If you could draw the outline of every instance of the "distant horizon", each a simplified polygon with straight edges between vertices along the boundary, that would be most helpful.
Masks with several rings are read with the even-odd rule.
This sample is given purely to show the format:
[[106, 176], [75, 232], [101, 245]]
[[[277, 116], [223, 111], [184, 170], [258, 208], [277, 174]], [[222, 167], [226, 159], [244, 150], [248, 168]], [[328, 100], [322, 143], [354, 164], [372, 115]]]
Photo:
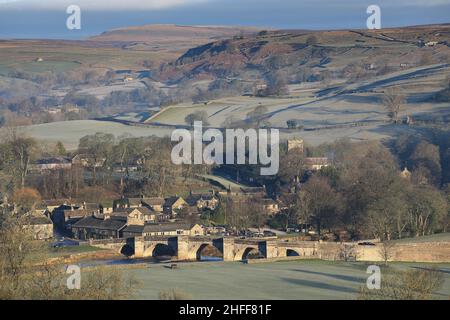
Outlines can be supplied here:
[[[67, 30], [66, 25], [68, 0], [0, 0], [0, 39], [38, 39], [83, 40], [113, 29], [154, 24], [168, 24], [190, 26], [234, 26], [267, 28], [279, 30], [293, 29], [314, 30], [332, 30], [365, 29], [368, 15], [366, 11], [368, 6], [375, 3], [371, 0], [342, 0], [338, 2], [330, 0], [179, 0], [148, 0], [144, 1], [130, 0], [125, 4], [118, 0], [77, 1], [81, 8], [81, 30]], [[381, 9], [381, 27], [386, 28], [449, 23], [450, 0], [412, 0], [406, 4], [399, 0], [376, 0]]]
[[[79, 33], [73, 36], [67, 37], [48, 37], [30, 34], [30, 37], [5, 37], [0, 35], [0, 41], [15, 40], [38, 40], [61, 41], [87, 41], [93, 37], [102, 35], [102, 34], [116, 30], [126, 29], [135, 27], [154, 26], [158, 25], [163, 26], [188, 27], [209, 28], [249, 28], [249, 29], [253, 28], [258, 30], [281, 31], [299, 30], [315, 32], [326, 31], [334, 31], [357, 30], [365, 30], [365, 28], [311, 28], [277, 28], [273, 26], [243, 25], [232, 24], [228, 25], [196, 24], [163, 23], [147, 23], [145, 24], [136, 24], [119, 26], [97, 32], [86, 34]], [[450, 21], [446, 22], [427, 23], [412, 25], [397, 25], [385, 27], [384, 29], [406, 28], [423, 27], [437, 25], [450, 25]]]

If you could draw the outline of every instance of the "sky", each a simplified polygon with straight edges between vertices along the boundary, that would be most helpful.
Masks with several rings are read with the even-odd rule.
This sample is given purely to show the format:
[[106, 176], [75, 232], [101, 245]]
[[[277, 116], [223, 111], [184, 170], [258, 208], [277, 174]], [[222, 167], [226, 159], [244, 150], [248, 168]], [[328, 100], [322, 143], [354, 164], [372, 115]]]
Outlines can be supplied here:
[[[366, 11], [368, 6], [374, 4], [380, 6], [382, 27], [403, 26], [450, 22], [450, 0], [278, 0], [96, 0], [0, 0], [0, 38], [43, 38], [82, 39], [114, 28], [148, 24], [212, 25], [256, 26], [280, 29], [332, 29], [365, 28], [368, 15]], [[65, 8], [74, 4], [81, 8], [81, 30], [67, 30], [66, 25], [67, 14]]]

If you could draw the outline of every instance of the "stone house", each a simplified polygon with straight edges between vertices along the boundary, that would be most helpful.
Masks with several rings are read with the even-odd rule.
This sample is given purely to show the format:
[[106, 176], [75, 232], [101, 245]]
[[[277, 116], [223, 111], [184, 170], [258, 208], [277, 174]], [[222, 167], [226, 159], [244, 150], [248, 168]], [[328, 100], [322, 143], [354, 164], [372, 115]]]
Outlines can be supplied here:
[[176, 210], [180, 210], [187, 206], [189, 206], [188, 204], [182, 197], [174, 196], [175, 197], [170, 197], [165, 200], [163, 207], [163, 211], [168, 214], [172, 214], [170, 215], [176, 214]]
[[58, 170], [67, 170], [71, 169], [72, 165], [72, 163], [70, 159], [63, 157], [52, 157], [50, 158], [44, 158], [36, 160], [33, 164], [30, 165], [30, 171], [36, 172], [40, 172]]
[[24, 226], [25, 229], [30, 230], [33, 236], [33, 239], [38, 240], [47, 240], [53, 238], [54, 234], [53, 229], [53, 222], [49, 218], [44, 215], [36, 216], [38, 215], [31, 215], [28, 220]]
[[313, 171], [317, 171], [325, 167], [326, 167], [330, 166], [330, 162], [328, 158], [324, 157], [308, 157], [304, 159], [304, 162], [306, 169]]
[[195, 206], [199, 209], [205, 209], [214, 210], [217, 206], [219, 202], [219, 200], [212, 194], [191, 194], [185, 199], [186, 203], [190, 206]]
[[72, 165], [80, 166], [85, 167], [94, 167], [98, 168], [103, 167], [106, 161], [106, 158], [95, 159], [92, 155], [86, 154], [76, 154], [72, 159]]
[[205, 229], [202, 225], [196, 224], [192, 225], [184, 223], [162, 223], [160, 224], [148, 224], [144, 226], [134, 226], [136, 225], [127, 226], [123, 231], [123, 237], [128, 238], [132, 237], [145, 236], [177, 236], [181, 235], [194, 236], [201, 236], [205, 235]]
[[263, 207], [267, 214], [271, 215], [278, 214], [280, 211], [280, 207], [278, 202], [272, 199], [263, 199]]
[[163, 212], [163, 208], [165, 201], [165, 199], [163, 198], [155, 197], [152, 197], [148, 198], [143, 198], [141, 202], [142, 202], [143, 205], [157, 212]]
[[304, 141], [303, 139], [295, 138], [293, 139], [291, 139], [287, 140], [287, 150], [288, 152], [295, 149], [299, 149], [297, 150], [302, 153], [304, 152]]
[[148, 223], [154, 223], [163, 222], [168, 219], [168, 215], [158, 212], [152, 210], [146, 207], [140, 207], [136, 208], [132, 208], [126, 209], [122, 211], [116, 211], [110, 214], [105, 215], [105, 219], [111, 218], [112, 219], [117, 219], [122, 220], [127, 222], [127, 225], [140, 225], [142, 226]]
[[191, 225], [184, 223], [167, 223], [163, 224], [152, 224], [144, 226], [143, 233], [144, 236], [176, 236], [181, 235], [196, 236], [200, 236], [206, 234], [204, 229], [200, 224]]
[[116, 219], [104, 219], [100, 217], [89, 216], [83, 218], [74, 224], [72, 226], [72, 232], [75, 238], [82, 240], [95, 239], [105, 239], [122, 238], [122, 230], [127, 226], [127, 222], [122, 220]]

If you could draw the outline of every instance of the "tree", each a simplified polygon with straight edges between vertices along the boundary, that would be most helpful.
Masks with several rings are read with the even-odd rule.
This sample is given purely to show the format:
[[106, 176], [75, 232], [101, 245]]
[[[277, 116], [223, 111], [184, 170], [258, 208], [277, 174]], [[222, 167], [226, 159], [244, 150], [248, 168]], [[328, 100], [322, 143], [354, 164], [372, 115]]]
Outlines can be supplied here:
[[0, 147], [1, 156], [0, 157], [4, 167], [12, 175], [12, 179], [16, 182], [16, 186], [25, 187], [25, 181], [29, 170], [29, 166], [32, 160], [35, 155], [37, 143], [34, 139], [19, 135], [15, 130], [11, 130], [6, 133], [6, 138], [4, 143]]
[[388, 149], [378, 144], [368, 146], [370, 147], [365, 146], [366, 150], [359, 150], [351, 149], [337, 162], [342, 173], [338, 183], [338, 187], [346, 200], [346, 208], [343, 222], [354, 237], [363, 237], [372, 235], [374, 230], [369, 226], [367, 213], [374, 209], [378, 211], [388, 213], [383, 207], [393, 201], [387, 200], [380, 200], [392, 197], [400, 196], [404, 187], [402, 183], [396, 161]]
[[59, 140], [56, 144], [55, 149], [55, 154], [59, 155], [60, 156], [66, 156], [67, 154], [67, 152], [62, 142], [60, 141]]
[[405, 104], [405, 97], [401, 94], [399, 94], [395, 93], [394, 89], [387, 89], [382, 99], [382, 101], [388, 113], [389, 118], [395, 123], [397, 123], [399, 119], [398, 117]]
[[143, 170], [145, 178], [143, 182], [145, 186], [144, 190], [146, 190], [148, 195], [163, 197], [172, 186], [175, 175], [176, 177], [180, 172], [176, 170], [181, 168], [175, 166], [171, 160], [171, 142], [167, 139], [158, 139], [156, 140], [151, 140], [147, 142], [143, 156], [144, 163]]
[[0, 287], [0, 298], [3, 298], [12, 295], [12, 292], [17, 292], [20, 285], [21, 285], [20, 280], [24, 272], [26, 260], [27, 256], [33, 251], [32, 239], [32, 235], [27, 229], [23, 228], [25, 221], [25, 217], [22, 215], [17, 215], [9, 211], [5, 208], [1, 208], [0, 225], [0, 279], [2, 284]]
[[281, 155], [280, 163], [280, 167], [278, 175], [279, 179], [284, 183], [290, 183], [296, 180], [301, 179], [304, 173], [304, 153], [298, 148], [294, 148], [288, 152]]
[[407, 206], [400, 188], [394, 192], [387, 194], [376, 200], [368, 206], [366, 213], [367, 229], [374, 238], [380, 238], [387, 241], [391, 240], [396, 232], [398, 232], [398, 237], [401, 238], [401, 233], [405, 227], [399, 227], [398, 223], [403, 226], [405, 225]]
[[115, 139], [113, 134], [97, 133], [93, 135], [89, 135], [85, 136], [80, 139], [78, 148], [80, 153], [87, 153], [88, 165], [92, 169], [93, 175], [92, 183], [94, 186], [97, 182], [97, 167], [101, 167], [107, 165], [112, 159], [112, 151]]
[[203, 126], [209, 126], [208, 117], [208, 115], [206, 111], [202, 110], [203, 111], [197, 111], [186, 116], [185, 119], [185, 123], [189, 125], [190, 126], [194, 126], [194, 122], [197, 121], [201, 121], [203, 124]]
[[394, 256], [394, 251], [395, 243], [391, 241], [383, 241], [377, 249], [380, 256], [386, 265], [387, 265], [389, 260], [391, 260]]
[[26, 215], [18, 215], [3, 208], [0, 217], [0, 284], [0, 299], [50, 299], [54, 300], [67, 299], [75, 300], [80, 299], [121, 299], [128, 298], [133, 295], [138, 284], [132, 277], [125, 277], [119, 268], [99, 267], [82, 269], [81, 290], [69, 290], [66, 284], [67, 276], [63, 265], [48, 260], [49, 248], [47, 244], [34, 242], [29, 229], [23, 227], [27, 220]]
[[356, 261], [358, 257], [358, 249], [356, 245], [349, 243], [341, 243], [339, 249], [338, 256], [339, 254], [339, 259], [346, 262], [352, 260]]
[[291, 120], [287, 120], [286, 122], [288, 129], [303, 129], [303, 125], [298, 120], [294, 119], [289, 119]]
[[34, 209], [35, 205], [41, 200], [41, 197], [38, 191], [34, 189], [30, 188], [22, 188], [15, 190], [15, 191], [13, 195], [13, 200], [16, 205], [24, 211], [27, 212], [33, 209]]
[[252, 226], [256, 228], [260, 231], [262, 227], [264, 227], [267, 221], [268, 217], [263, 205], [263, 201], [262, 197], [261, 197], [256, 196], [249, 200], [249, 207], [251, 208], [252, 212], [250, 215], [250, 222]]
[[448, 215], [447, 202], [443, 195], [439, 191], [427, 186], [420, 186], [418, 187], [414, 187], [408, 194], [408, 205], [407, 207], [409, 224], [409, 228], [412, 235], [417, 237], [431, 234], [440, 227]]
[[304, 184], [302, 191], [300, 193], [300, 203], [302, 215], [305, 222], [310, 222], [316, 225], [317, 231], [320, 236], [321, 231], [323, 227], [331, 228], [336, 227], [338, 222], [338, 218], [342, 209], [342, 200], [339, 194], [334, 190], [332, 188], [326, 178], [313, 176], [308, 182]]
[[415, 148], [410, 157], [413, 163], [416, 172], [420, 174], [420, 178], [416, 177], [416, 182], [423, 183], [427, 183], [432, 184], [436, 186], [440, 186], [442, 173], [441, 162], [441, 158], [439, 146], [429, 143], [425, 141], [420, 141]]
[[267, 88], [265, 94], [266, 95], [276, 95], [278, 96], [283, 95], [288, 93], [288, 78], [286, 73], [280, 70], [276, 71], [268, 74], [267, 79]]

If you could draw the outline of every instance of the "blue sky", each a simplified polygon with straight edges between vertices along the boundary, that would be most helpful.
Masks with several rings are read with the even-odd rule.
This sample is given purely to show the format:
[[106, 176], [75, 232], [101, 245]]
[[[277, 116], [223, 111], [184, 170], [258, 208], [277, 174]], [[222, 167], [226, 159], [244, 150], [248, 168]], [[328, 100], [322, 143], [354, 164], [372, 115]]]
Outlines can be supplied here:
[[[328, 29], [365, 28], [367, 15], [366, 8], [372, 4], [380, 5], [382, 12], [382, 27], [413, 25], [450, 22], [450, 0], [337, 0], [99, 0], [0, 0], [0, 38], [81, 38], [100, 33], [108, 29], [126, 26], [159, 23], [167, 23], [193, 25], [246, 25], [281, 28]], [[68, 31], [65, 26], [67, 15], [65, 10], [70, 3], [80, 5], [82, 12], [82, 31]]]

